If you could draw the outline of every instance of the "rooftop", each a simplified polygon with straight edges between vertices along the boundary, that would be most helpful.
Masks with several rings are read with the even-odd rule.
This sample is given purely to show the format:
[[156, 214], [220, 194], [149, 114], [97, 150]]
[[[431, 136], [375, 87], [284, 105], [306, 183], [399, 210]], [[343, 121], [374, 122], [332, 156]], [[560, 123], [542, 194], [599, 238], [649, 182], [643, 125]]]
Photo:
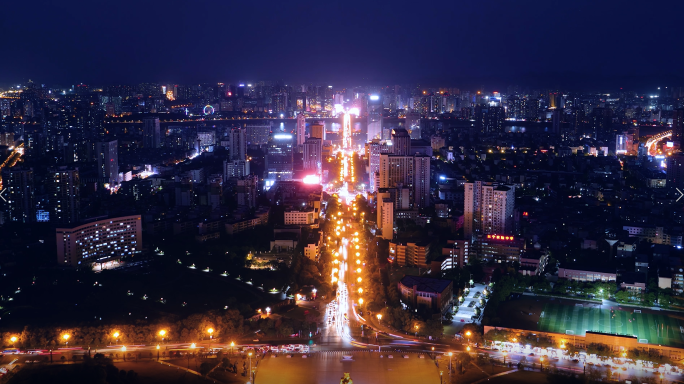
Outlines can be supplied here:
[[434, 278], [405, 275], [400, 282], [403, 285], [407, 287], [412, 287], [416, 286], [416, 290], [424, 292], [441, 293], [453, 282], [450, 280], [440, 279]]

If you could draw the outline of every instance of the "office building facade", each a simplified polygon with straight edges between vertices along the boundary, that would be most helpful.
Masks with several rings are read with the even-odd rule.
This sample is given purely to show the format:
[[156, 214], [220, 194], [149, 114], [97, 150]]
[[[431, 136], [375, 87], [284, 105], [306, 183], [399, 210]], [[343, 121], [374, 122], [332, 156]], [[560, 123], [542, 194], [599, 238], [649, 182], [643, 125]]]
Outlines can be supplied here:
[[57, 256], [59, 265], [76, 267], [92, 263], [99, 263], [134, 255], [142, 251], [142, 224], [140, 215], [133, 215], [95, 221], [76, 226], [56, 228]]

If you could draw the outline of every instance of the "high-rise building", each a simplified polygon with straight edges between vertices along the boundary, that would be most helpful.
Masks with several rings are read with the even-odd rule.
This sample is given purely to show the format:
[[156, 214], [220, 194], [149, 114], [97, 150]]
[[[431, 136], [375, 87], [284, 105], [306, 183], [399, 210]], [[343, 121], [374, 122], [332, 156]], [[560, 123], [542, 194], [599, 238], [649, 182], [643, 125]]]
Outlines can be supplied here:
[[266, 168], [267, 178], [271, 180], [291, 180], [293, 173], [293, 135], [286, 133], [277, 133], [272, 136], [268, 144], [266, 159]]
[[591, 113], [590, 120], [591, 127], [595, 139], [603, 139], [612, 138], [614, 133], [613, 131], [612, 124], [613, 111], [609, 108], [594, 108]]
[[34, 185], [33, 172], [32, 168], [11, 167], [13, 168], [4, 169], [2, 173], [2, 178], [4, 189], [2, 196], [5, 200], [5, 209], [8, 220], [14, 222], [27, 223], [35, 221], [35, 217], [34, 210], [35, 206]]
[[313, 138], [318, 138], [322, 140], [326, 140], [326, 135], [324, 123], [319, 121], [315, 121], [317, 122], [312, 123], [310, 128], [311, 130], [310, 137]]
[[465, 183], [464, 216], [464, 236], [466, 240], [471, 240], [474, 236], [486, 234], [513, 235], [513, 213], [515, 205], [515, 189], [513, 185], [506, 185], [495, 183], [477, 181], [472, 183]]
[[246, 145], [245, 130], [238, 128], [232, 128], [229, 134], [229, 154], [231, 160], [246, 160]]
[[505, 115], [504, 108], [500, 106], [482, 105], [477, 105], [475, 108], [475, 126], [476, 130], [482, 133], [494, 133], [503, 132], [504, 127]]
[[414, 190], [413, 197], [415, 207], [422, 208], [429, 206], [430, 202], [430, 164], [431, 156], [417, 155], [414, 158], [414, 179], [413, 186]]
[[305, 117], [303, 113], [297, 114], [296, 125], [297, 146], [301, 146], [304, 144], [306, 137], [305, 132], [306, 126], [306, 122]]
[[383, 153], [389, 154], [392, 150], [392, 146], [386, 145], [385, 143], [381, 143], [378, 139], [373, 140], [373, 141], [366, 143], [366, 156], [369, 162], [368, 170], [367, 171], [369, 175], [369, 180], [370, 184], [369, 188], [371, 192], [376, 192], [376, 184], [378, 184], [380, 161], [380, 155]]
[[673, 115], [673, 119], [672, 130], [673, 131], [672, 140], [682, 143], [684, 140], [684, 108], [674, 109]]
[[382, 133], [382, 126], [383, 122], [382, 113], [383, 107], [382, 102], [382, 98], [378, 95], [371, 95], [368, 99], [367, 109], [368, 113], [367, 122], [367, 141], [371, 141], [380, 137]]
[[314, 171], [318, 174], [320, 174], [322, 162], [322, 140], [319, 138], [308, 138], [303, 145], [303, 170]]
[[391, 197], [391, 193], [386, 190], [378, 190], [377, 197], [377, 221], [376, 225], [382, 238], [386, 240], [390, 240], [393, 238], [394, 228], [394, 208], [395, 202]]
[[268, 143], [272, 127], [270, 122], [266, 124], [254, 124], [245, 126], [246, 136], [246, 140], [248, 144], [255, 145], [260, 145]]
[[60, 167], [49, 169], [47, 173], [49, 194], [50, 216], [50, 220], [57, 223], [70, 224], [78, 223], [80, 210], [80, 181], [78, 168], [69, 168], [65, 166]]
[[96, 145], [97, 157], [98, 173], [98, 177], [104, 181], [105, 183], [114, 184], [118, 183], [118, 175], [119, 171], [118, 162], [118, 140], [111, 140], [113, 141], [97, 142]]
[[381, 154], [380, 157], [379, 174], [380, 178], [379, 183], [379, 188], [394, 188], [400, 185], [407, 187], [411, 187], [413, 183], [414, 165], [414, 161], [413, 156], [401, 156], [397, 155]]
[[539, 118], [539, 99], [525, 99], [523, 102], [523, 110], [525, 119], [529, 121], [537, 121]]
[[629, 151], [628, 145], [631, 145], [631, 143], [628, 144], [628, 135], [624, 134], [618, 134], [617, 136], [616, 134], [615, 147], [615, 154], [625, 154]]
[[161, 143], [160, 128], [160, 122], [158, 117], [147, 117], [143, 119], [143, 144], [144, 148], [160, 148]]
[[250, 162], [247, 160], [224, 160], [223, 165], [223, 181], [226, 182], [231, 178], [238, 178], [246, 176], [251, 173], [250, 166]]
[[684, 153], [675, 153], [667, 157], [667, 170], [666, 181], [668, 187], [680, 188], [684, 188]]
[[[379, 179], [377, 183], [378, 188], [396, 188], [399, 197], [397, 201], [402, 201], [396, 207], [401, 210], [425, 207], [429, 205], [430, 187], [430, 157], [421, 155], [411, 156], [407, 156], [384, 154], [380, 154], [379, 170], [378, 175]], [[408, 196], [404, 195], [408, 192]]]
[[255, 175], [248, 175], [237, 180], [237, 198], [238, 206], [244, 206], [250, 208], [255, 208], [258, 190], [257, 191], [259, 178]]
[[392, 153], [395, 155], [400, 155], [404, 156], [411, 155], [411, 138], [407, 130], [402, 128], [392, 130]]

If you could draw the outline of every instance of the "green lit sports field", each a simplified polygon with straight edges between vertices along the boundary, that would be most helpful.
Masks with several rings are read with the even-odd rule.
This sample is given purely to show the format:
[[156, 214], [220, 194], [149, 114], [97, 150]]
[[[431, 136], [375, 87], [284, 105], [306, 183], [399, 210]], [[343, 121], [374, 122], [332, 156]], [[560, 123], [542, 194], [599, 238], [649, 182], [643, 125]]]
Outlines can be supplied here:
[[616, 308], [612, 310], [608, 307], [600, 308], [588, 308], [579, 305], [573, 306], [547, 303], [540, 317], [538, 327], [540, 331], [568, 334], [583, 335], [588, 331], [632, 336], [636, 336], [640, 342], [647, 342], [653, 344], [661, 344], [676, 347], [684, 347], [684, 321], [664, 315], [648, 313], [636, 313], [633, 308], [624, 307], [620, 310]]

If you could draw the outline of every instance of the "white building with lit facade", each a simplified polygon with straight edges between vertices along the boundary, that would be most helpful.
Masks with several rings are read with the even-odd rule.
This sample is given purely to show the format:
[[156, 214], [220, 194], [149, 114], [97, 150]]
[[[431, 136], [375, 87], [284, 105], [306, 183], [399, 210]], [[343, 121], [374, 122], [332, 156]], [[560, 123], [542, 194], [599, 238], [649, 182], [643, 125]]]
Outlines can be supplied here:
[[94, 221], [76, 226], [65, 228], [56, 228], [56, 234], [58, 265], [75, 267], [93, 263], [101, 263], [127, 256], [132, 256], [142, 251], [142, 224], [140, 215], [134, 215]]

